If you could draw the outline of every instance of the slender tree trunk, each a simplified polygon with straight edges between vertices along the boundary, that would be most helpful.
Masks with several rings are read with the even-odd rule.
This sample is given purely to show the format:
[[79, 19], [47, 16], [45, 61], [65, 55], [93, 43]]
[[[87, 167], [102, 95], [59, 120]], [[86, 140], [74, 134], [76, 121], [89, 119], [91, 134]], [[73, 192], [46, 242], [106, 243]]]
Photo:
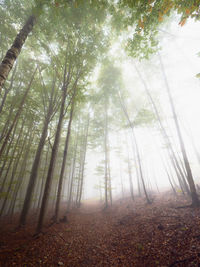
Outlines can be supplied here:
[[188, 189], [188, 185], [186, 181], [185, 176], [183, 172], [181, 167], [179, 165], [177, 159], [174, 159], [174, 163], [176, 168], [180, 175], [179, 176], [180, 179], [183, 187], [185, 191], [186, 191], [189, 196], [191, 195], [190, 192], [189, 187]]
[[[10, 106], [8, 115], [7, 119], [4, 123], [4, 126], [1, 132], [0, 137], [0, 143], [2, 143], [3, 139], [4, 139], [6, 134], [9, 127], [13, 112], [14, 106], [14, 102], [13, 100]], [[17, 124], [16, 122], [15, 126]]]
[[5, 148], [9, 140], [9, 138], [16, 123], [21, 113], [26, 99], [29, 92], [31, 88], [32, 83], [34, 79], [35, 74], [37, 70], [37, 68], [36, 68], [32, 76], [28, 86], [25, 91], [21, 101], [19, 107], [12, 123], [4, 139], [4, 141], [1, 147], [0, 152], [0, 158], [1, 158]]
[[148, 204], [152, 203], [151, 202], [148, 195], [146, 188], [143, 174], [142, 167], [141, 163], [139, 150], [136, 137], [133, 123], [131, 122], [126, 108], [122, 98], [119, 92], [119, 98], [121, 106], [126, 118], [129, 123], [131, 129], [136, 151], [137, 160], [139, 167], [139, 171], [142, 184], [145, 196]]
[[39, 209], [41, 205], [42, 197], [43, 194], [45, 181], [46, 169], [48, 163], [48, 159], [49, 151], [50, 146], [48, 146], [48, 147], [45, 159], [44, 169], [42, 177], [42, 182], [40, 188], [39, 199], [38, 201], [37, 212], [39, 212]]
[[[169, 151], [169, 156], [173, 166], [176, 166], [176, 172], [178, 180], [180, 181], [180, 178], [181, 176], [184, 181], [184, 175], [182, 170], [180, 166], [173, 148], [170, 140], [164, 126], [160, 117], [160, 115], [156, 105], [152, 97], [147, 85], [140, 72], [136, 65], [135, 66], [136, 72], [137, 72], [139, 77], [140, 77], [141, 82], [142, 82], [145, 89], [145, 91], [147, 95], [154, 110], [156, 116], [159, 123], [160, 128], [162, 135], [167, 147], [169, 148], [170, 152]], [[186, 183], [185, 186], [186, 190], [189, 194], [188, 188]], [[175, 164], [174, 162], [175, 160]], [[179, 174], [180, 172], [180, 176]]]
[[21, 225], [25, 225], [28, 213], [28, 212], [30, 208], [31, 201], [37, 178], [38, 171], [40, 162], [40, 160], [45, 142], [47, 134], [49, 122], [50, 117], [47, 117], [44, 124], [42, 133], [38, 146], [36, 153], [35, 158], [33, 163], [31, 172], [28, 186], [22, 210], [19, 223]]
[[[14, 158], [17, 148], [18, 145], [23, 132], [24, 127], [25, 123], [25, 119], [23, 119], [22, 123], [17, 139], [12, 152], [9, 163], [8, 162], [7, 170], [4, 176], [3, 182], [1, 186], [0, 192], [2, 192], [4, 190], [4, 186], [7, 180], [7, 177], [13, 162], [14, 162]], [[2, 169], [1, 172], [1, 176], [3, 172], [3, 171]]]
[[24, 179], [24, 175], [26, 168], [28, 158], [30, 153], [31, 143], [33, 139], [34, 131], [30, 131], [32, 132], [29, 138], [29, 140], [25, 154], [22, 162], [18, 177], [17, 179], [17, 183], [15, 187], [13, 195], [13, 199], [12, 199], [8, 213], [8, 214], [12, 216], [13, 215], [16, 203], [16, 199], [17, 199], [18, 192], [22, 183]]
[[187, 127], [184, 123], [182, 119], [181, 123], [182, 121], [182, 126], [183, 126], [186, 133], [190, 139], [191, 141], [192, 146], [196, 156], [198, 162], [200, 165], [200, 154], [195, 143], [193, 135], [191, 130], [190, 129], [190, 124], [189, 126], [187, 121], [186, 124], [187, 122]]
[[131, 168], [129, 155], [128, 148], [128, 143], [127, 146], [127, 155], [128, 159], [127, 157], [128, 171], [129, 179], [130, 187], [130, 191], [132, 200], [134, 200], [133, 185], [132, 177], [132, 173]]
[[121, 189], [122, 198], [124, 198], [124, 188], [123, 184], [122, 171], [121, 162], [121, 158], [119, 159], [120, 163], [119, 161], [119, 166], [120, 170], [119, 168], [120, 175], [120, 179]]
[[67, 90], [71, 73], [71, 66], [70, 64], [67, 77], [67, 81], [66, 79], [67, 69], [67, 58], [66, 56], [65, 65], [64, 74], [62, 92], [62, 98], [61, 102], [59, 118], [57, 127], [53, 146], [50, 160], [49, 167], [46, 180], [42, 202], [40, 211], [39, 218], [36, 230], [36, 234], [37, 233], [41, 232], [44, 220], [44, 219], [48, 204], [49, 196], [51, 188], [52, 181], [55, 168], [57, 154], [60, 141], [61, 132], [65, 111], [65, 104], [67, 96]]
[[108, 110], [107, 104], [107, 100], [105, 100], [105, 118], [104, 139], [105, 158], [105, 169], [104, 167], [105, 175], [105, 179], [104, 177], [105, 181], [105, 208], [109, 207], [108, 206], [108, 191], [107, 193], [108, 185], [108, 170], [107, 163], [108, 165], [107, 150], [108, 132], [107, 134], [108, 126], [108, 119], [107, 108]]
[[133, 153], [134, 163], [136, 167], [135, 166], [137, 181], [138, 195], [140, 198], [142, 195], [140, 181], [140, 176], [137, 166], [137, 158], [136, 160], [137, 156], [135, 152], [136, 151], [133, 151]]
[[99, 191], [100, 197], [100, 201], [103, 201], [102, 189], [101, 180], [99, 178]]
[[45, 117], [43, 128], [39, 143], [37, 149], [36, 153], [32, 167], [29, 181], [23, 206], [22, 211], [20, 216], [19, 225], [25, 225], [26, 223], [27, 216], [30, 208], [32, 196], [34, 191], [35, 185], [37, 179], [40, 162], [41, 157], [42, 153], [44, 147], [48, 129], [49, 124], [52, 118], [52, 117], [54, 102], [53, 97], [54, 99], [55, 83], [55, 79], [54, 79], [52, 84], [51, 93], [47, 113]]
[[15, 76], [17, 67], [17, 64], [15, 64], [15, 67], [12, 73], [10, 84], [8, 89], [5, 89], [4, 95], [2, 101], [1, 100], [0, 110], [0, 114], [2, 111], [4, 106], [7, 96], [11, 89], [12, 89]]
[[69, 210], [70, 206], [73, 201], [74, 187], [75, 189], [74, 183], [75, 185], [76, 171], [77, 160], [78, 146], [79, 138], [80, 124], [80, 120], [79, 120], [76, 132], [75, 142], [74, 145], [74, 149], [73, 147], [74, 151], [73, 158], [71, 169], [71, 176], [70, 183], [69, 196], [67, 206], [67, 210]]
[[25, 139], [18, 154], [12, 170], [11, 179], [10, 177], [9, 185], [7, 191], [6, 198], [4, 200], [0, 213], [0, 217], [1, 217], [3, 213], [7, 203], [9, 193], [10, 193], [13, 181], [14, 181], [15, 174], [17, 170], [19, 162], [23, 153], [24, 146], [26, 145], [27, 139], [29, 134], [30, 128], [27, 132]]
[[80, 151], [79, 167], [78, 176], [78, 183], [76, 193], [76, 199], [75, 201], [76, 207], [79, 207], [78, 202], [79, 197], [80, 193], [81, 176], [82, 162], [82, 154], [81, 152], [83, 151]]
[[41, 231], [44, 219], [45, 213], [47, 208], [50, 191], [54, 172], [58, 148], [60, 142], [61, 128], [62, 130], [63, 115], [65, 102], [66, 96], [66, 92], [63, 92], [63, 96], [61, 106], [59, 120], [57, 127], [56, 134], [52, 150], [52, 152], [49, 167], [46, 181], [45, 186], [42, 202], [39, 218], [39, 219], [36, 232], [38, 233]]
[[74, 181], [74, 177], [76, 166], [77, 149], [78, 141], [78, 135], [77, 133], [74, 149], [73, 161], [72, 165], [71, 174], [70, 184], [69, 197], [67, 205], [67, 210], [69, 210], [72, 200], [72, 196]]
[[20, 53], [23, 46], [30, 32], [31, 32], [36, 21], [36, 17], [34, 15], [30, 16], [21, 30], [15, 39], [11, 47], [7, 52], [1, 64], [0, 65], [0, 92], [2, 88], [8, 76], [8, 75], [12, 68], [17, 58]]
[[[75, 94], [74, 92], [73, 98], [71, 103], [71, 107], [69, 120], [68, 124], [67, 135], [66, 137], [64, 150], [62, 164], [59, 180], [57, 195], [56, 205], [55, 210], [55, 222], [58, 222], [59, 216], [60, 205], [61, 197], [62, 188], [64, 175], [66, 163], [66, 161], [68, 153], [69, 142], [71, 131], [71, 126], [73, 117], [75, 101]], [[77, 90], [77, 87], [74, 89]]]
[[111, 207], [112, 205], [112, 185], [111, 178], [110, 163], [110, 152], [109, 154], [110, 150], [110, 146], [108, 144], [108, 176], [109, 180], [108, 178], [109, 186], [109, 192]]
[[179, 141], [181, 149], [184, 162], [186, 171], [187, 171], [187, 180], [190, 188], [192, 201], [192, 206], [194, 206], [195, 207], [200, 205], [200, 201], [199, 201], [195, 186], [191, 169], [187, 155], [186, 151], [185, 146], [180, 128], [177, 116], [175, 109], [174, 103], [172, 98], [170, 89], [168, 83], [164, 68], [160, 54], [159, 53], [159, 58], [161, 66], [162, 72], [164, 79], [168, 95], [172, 111], [176, 128]]
[[78, 202], [78, 206], [80, 207], [80, 205], [82, 197], [83, 186], [84, 178], [85, 163], [87, 150], [88, 136], [89, 127], [90, 121], [90, 115], [88, 112], [88, 118], [87, 120], [86, 133], [84, 146], [84, 150], [83, 154], [84, 152], [83, 158], [81, 172], [81, 179], [80, 190]]
[[76, 202], [76, 207], [79, 207], [78, 202], [78, 201], [80, 194], [81, 177], [81, 175], [83, 162], [83, 158], [84, 150], [83, 152], [84, 140], [84, 132], [85, 134], [84, 129], [85, 131], [84, 127], [83, 129], [80, 140], [80, 144], [79, 159], [79, 163], [78, 178], [77, 177], [78, 181], [78, 182], [76, 194], [76, 199], [75, 204]]
[[[3, 172], [4, 172], [4, 168], [5, 168], [7, 163], [9, 162], [8, 160], [8, 156], [10, 152], [11, 146], [13, 143], [13, 142], [15, 135], [17, 127], [17, 124], [16, 124], [12, 134], [11, 139], [9, 142], [9, 144], [6, 149], [5, 158], [3, 162], [3, 164], [0, 169], [0, 180], [1, 180]], [[4, 180], [2, 181], [5, 181], [1, 184], [0, 191], [1, 193], [2, 191], [2, 189], [4, 185], [6, 178], [5, 180], [5, 176], [4, 175]]]

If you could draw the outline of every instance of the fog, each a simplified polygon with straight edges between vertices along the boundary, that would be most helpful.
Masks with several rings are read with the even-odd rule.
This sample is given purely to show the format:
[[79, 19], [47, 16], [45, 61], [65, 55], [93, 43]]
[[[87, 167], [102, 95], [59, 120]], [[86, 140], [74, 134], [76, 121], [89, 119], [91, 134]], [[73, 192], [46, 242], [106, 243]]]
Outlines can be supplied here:
[[[200, 111], [200, 107], [199, 103], [200, 95], [200, 81], [196, 76], [199, 72], [200, 65], [198, 56], [200, 44], [200, 37], [198, 39], [199, 23], [189, 20], [183, 28], [178, 24], [179, 18], [174, 18], [174, 21], [169, 24], [163, 26], [159, 33], [160, 47], [160, 52], [165, 69], [167, 78], [172, 94], [182, 133], [195, 181], [195, 183], [199, 183], [200, 175], [199, 176], [200, 167], [195, 150], [199, 151], [200, 145], [199, 139], [200, 133], [199, 117]], [[135, 69], [134, 64], [140, 70], [157, 105], [168, 134], [173, 145], [177, 151], [180, 159], [182, 158], [180, 147], [178, 140], [171, 109], [159, 63], [158, 55], [152, 55], [149, 60], [144, 60], [140, 61], [130, 58], [123, 52], [119, 42], [115, 42], [110, 50], [110, 54], [117, 67], [121, 69], [124, 86], [130, 95], [126, 101], [132, 110], [130, 116], [136, 116], [137, 111], [144, 107], [154, 112], [151, 104], [145, 92], [144, 87]], [[165, 169], [170, 165], [166, 150], [167, 149], [160, 132], [158, 122], [156, 121], [149, 125], [144, 125], [136, 127], [136, 133], [146, 184], [150, 183], [150, 188], [154, 191], [170, 190], [170, 184]], [[137, 181], [136, 170], [134, 160], [134, 146], [131, 140], [131, 135], [130, 130], [117, 129], [110, 132], [110, 153], [111, 175], [113, 194], [117, 198], [122, 197], [122, 180], [123, 184], [124, 195], [130, 195], [129, 182], [127, 167], [127, 154], [130, 155], [133, 182], [134, 194], [138, 195], [137, 188]], [[99, 152], [94, 149], [88, 149], [86, 163], [87, 161], [84, 185], [84, 199], [99, 199], [101, 193], [103, 196], [103, 188], [99, 189], [99, 184], [103, 185], [104, 175], [97, 175], [95, 170], [103, 158], [103, 153]], [[92, 86], [99, 86], [95, 82], [98, 78], [98, 69], [95, 73]], [[173, 169], [171, 173], [175, 176]], [[120, 151], [120, 157], [117, 151]]]
[[82, 207], [82, 200], [95, 201], [108, 208], [117, 200], [126, 198], [146, 200], [150, 205], [156, 194], [166, 192], [190, 197], [193, 206], [199, 206], [198, 194], [200, 154], [200, 127], [198, 122], [200, 113], [199, 64], [200, 47], [198, 5], [173, 5], [172, 1], [144, 1], [140, 7], [140, 1], [95, 1], [91, 0], [79, 1], [44, 1], [38, 0], [15, 2], [1, 0], [0, 5], [0, 15], [2, 19], [0, 25], [1, 64], [0, 69], [0, 201], [0, 218], [19, 216], [20, 225], [25, 225], [30, 210], [35, 211], [38, 216], [37, 232], [41, 232], [47, 211], [54, 211], [54, 221], [59, 221], [59, 213], [64, 210], [60, 206], [65, 204], [67, 212]]
[[163, 266], [200, 266], [200, 211], [200, 125], [199, 121], [200, 107], [200, 1], [172, 0], [22, 0], [0, 0], [0, 190], [0, 266], [74, 266], [87, 267], [134, 266], [138, 267]]

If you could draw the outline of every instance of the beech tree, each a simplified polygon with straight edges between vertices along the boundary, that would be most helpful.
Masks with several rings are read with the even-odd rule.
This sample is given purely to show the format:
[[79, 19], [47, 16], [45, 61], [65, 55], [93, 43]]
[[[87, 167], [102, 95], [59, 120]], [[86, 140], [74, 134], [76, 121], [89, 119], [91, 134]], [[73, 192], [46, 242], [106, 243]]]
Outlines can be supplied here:
[[[115, 196], [114, 186], [115, 178], [119, 173], [122, 197], [125, 197], [126, 177], [132, 199], [136, 199], [135, 186], [138, 186], [138, 196], [144, 194], [148, 203], [151, 203], [150, 192], [153, 183], [149, 180], [148, 165], [143, 161], [142, 146], [136, 128], [157, 120], [164, 142], [166, 154], [164, 160], [164, 170], [175, 195], [178, 185], [184, 195], [189, 194], [192, 198], [192, 206], [199, 206], [199, 201], [185, 143], [169, 85], [164, 65], [160, 59], [159, 67], [162, 72], [170, 103], [182, 153], [180, 154], [175, 141], [169, 136], [158, 109], [158, 104], [153, 98], [148, 84], [143, 77], [143, 73], [135, 64], [135, 72], [139, 77], [140, 83], [144, 88], [154, 114], [147, 107], [139, 109], [129, 107], [129, 96], [122, 81], [122, 72], [115, 62], [116, 53], [108, 50], [114, 38], [126, 41], [126, 51], [129, 56], [141, 59], [149, 57], [151, 53], [156, 52], [159, 44], [156, 36], [160, 27], [174, 11], [180, 13], [180, 26], [184, 26], [188, 18], [199, 19], [199, 5], [197, 1], [167, 0], [132, 1], [80, 0], [35, 0], [27, 1], [8, 0], [0, 2], [0, 43], [1, 47], [0, 58], [2, 62], [0, 68], [0, 216], [10, 215], [13, 219], [16, 212], [20, 212], [19, 225], [25, 225], [30, 211], [39, 215], [36, 233], [41, 231], [49, 207], [54, 213], [53, 222], [60, 222], [61, 204], [65, 202], [67, 212], [74, 207], [80, 207], [83, 196], [88, 147], [99, 150], [101, 159], [98, 174], [103, 177], [104, 182], [100, 181], [98, 186], [102, 200], [104, 191], [105, 208], [111, 205]], [[132, 142], [126, 144], [126, 166], [123, 162], [123, 153], [117, 155], [119, 166], [115, 175], [113, 165], [113, 139], [126, 131]], [[128, 176], [123, 174], [122, 162], [128, 171]], [[122, 149], [123, 143], [118, 141], [118, 150]], [[99, 73], [96, 84], [92, 81]], [[133, 90], [138, 90], [134, 83]], [[129, 39], [131, 30], [133, 36]]]
[[[55, 13], [54, 17], [59, 15], [57, 11], [54, 11], [56, 9], [60, 9], [66, 7], [66, 6], [75, 9], [79, 10], [78, 12], [76, 11], [72, 14], [78, 16], [79, 11], [84, 9], [85, 16], [89, 10], [90, 14], [95, 13], [94, 16], [96, 20], [102, 19], [102, 11], [105, 5], [107, 4], [103, 1], [98, 1], [98, 3], [94, 3], [94, 1], [85, 1], [84, 4], [80, 0], [72, 1], [68, 1], [58, 0], [55, 4], [54, 1], [42, 0], [35, 0], [31, 3], [33, 3], [33, 7], [26, 13], [31, 13], [31, 14], [26, 21], [24, 25], [17, 35], [10, 49], [6, 53], [0, 65], [0, 91], [2, 87], [8, 76], [8, 75], [21, 51], [22, 48], [28, 36], [32, 30], [37, 21], [44, 11], [44, 7], [48, 6], [47, 7], [48, 10], [51, 9], [49, 13], [53, 10], [54, 14]], [[93, 11], [98, 10], [98, 13]], [[90, 8], [92, 9], [90, 12]], [[70, 21], [70, 17], [68, 21]], [[10, 2], [8, 5], [9, 6]]]

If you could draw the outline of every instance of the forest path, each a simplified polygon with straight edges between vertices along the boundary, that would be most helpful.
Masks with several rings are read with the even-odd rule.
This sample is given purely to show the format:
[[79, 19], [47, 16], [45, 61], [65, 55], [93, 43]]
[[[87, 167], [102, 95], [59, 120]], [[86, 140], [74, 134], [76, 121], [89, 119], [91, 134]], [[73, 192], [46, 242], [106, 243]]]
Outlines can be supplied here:
[[183, 205], [187, 202], [181, 197], [178, 199], [172, 198], [166, 197], [157, 197], [152, 205], [147, 205], [144, 200], [138, 199], [133, 203], [128, 199], [122, 201], [118, 201], [110, 208], [102, 211], [102, 205], [97, 203], [89, 203], [85, 202], [80, 209], [74, 209], [68, 216], [68, 223], [63, 223], [57, 224], [45, 229], [46, 232], [35, 238], [30, 234], [32, 230], [30, 230], [1, 234], [0, 262], [0, 266], [78, 266], [153, 266], [199, 266], [200, 258], [200, 209], [174, 209], [175, 206]]

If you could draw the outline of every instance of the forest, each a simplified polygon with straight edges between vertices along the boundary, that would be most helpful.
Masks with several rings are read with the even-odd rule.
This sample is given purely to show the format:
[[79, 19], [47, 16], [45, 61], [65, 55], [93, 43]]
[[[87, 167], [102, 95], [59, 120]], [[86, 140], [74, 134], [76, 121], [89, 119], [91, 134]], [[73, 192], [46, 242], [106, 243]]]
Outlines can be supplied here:
[[4, 0], [0, 0], [0, 235], [0, 266], [71, 266], [128, 266], [144, 267], [157, 266], [200, 266], [200, 129], [199, 122], [200, 107], [199, 103], [200, 95], [200, 39], [199, 35], [200, 17], [200, 0]]

